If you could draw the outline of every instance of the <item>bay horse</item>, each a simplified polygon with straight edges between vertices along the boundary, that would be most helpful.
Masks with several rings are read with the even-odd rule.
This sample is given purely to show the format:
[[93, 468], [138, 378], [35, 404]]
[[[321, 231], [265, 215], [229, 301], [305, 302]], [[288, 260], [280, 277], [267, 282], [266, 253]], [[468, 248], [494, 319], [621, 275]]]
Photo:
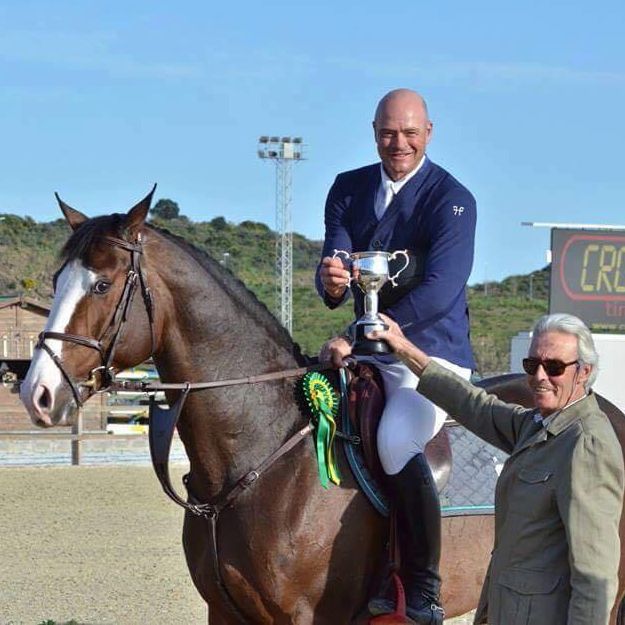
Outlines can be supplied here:
[[[245, 377], [302, 367], [308, 363], [285, 329], [243, 284], [217, 262], [178, 237], [145, 222], [154, 190], [126, 213], [89, 218], [57, 198], [73, 233], [62, 250], [63, 264], [55, 276], [55, 296], [51, 312], [20, 394], [34, 424], [43, 427], [71, 424], [78, 408], [95, 392], [106, 389], [114, 372], [137, 365], [152, 356], [162, 382], [189, 383]], [[367, 622], [362, 615], [376, 572], [383, 561], [388, 525], [374, 510], [357, 487], [340, 453], [341, 486], [324, 490], [319, 483], [313, 442], [310, 436], [295, 449], [283, 455], [258, 481], [240, 493], [234, 504], [223, 509], [214, 535], [204, 517], [186, 511], [183, 529], [183, 546], [192, 581], [209, 607], [210, 625], [331, 625]], [[190, 499], [200, 502], [215, 501], [308, 423], [294, 396], [294, 380], [282, 379], [269, 382], [189, 392], [176, 426], [191, 464], [187, 484]], [[492, 515], [449, 516], [443, 519], [442, 598], [448, 618], [465, 613], [476, 607], [493, 542]], [[181, 391], [166, 390], [168, 404], [175, 404]], [[220, 558], [215, 564], [213, 535]]]

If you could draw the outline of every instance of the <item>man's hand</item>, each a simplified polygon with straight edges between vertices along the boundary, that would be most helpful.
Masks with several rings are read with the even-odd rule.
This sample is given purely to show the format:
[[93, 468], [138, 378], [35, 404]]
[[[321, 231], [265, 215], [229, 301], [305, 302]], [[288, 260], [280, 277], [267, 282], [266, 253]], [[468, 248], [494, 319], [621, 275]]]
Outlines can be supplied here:
[[340, 336], [342, 337], [335, 337], [324, 344], [319, 353], [319, 359], [321, 363], [329, 365], [337, 369], [344, 366], [344, 359], [351, 355], [352, 348], [350, 343], [347, 338]]
[[350, 273], [344, 266], [340, 258], [324, 257], [321, 262], [321, 266], [319, 274], [325, 291], [333, 300], [340, 300], [343, 296], [350, 282]]
[[412, 351], [417, 348], [405, 337], [399, 325], [391, 318], [384, 314], [379, 314], [380, 317], [388, 327], [388, 330], [376, 330], [367, 334], [367, 338], [379, 340], [383, 340], [388, 343], [395, 355], [399, 358], [403, 360], [403, 356], [410, 355]]
[[383, 340], [387, 342], [395, 355], [407, 365], [416, 375], [420, 376], [425, 368], [430, 363], [430, 357], [408, 340], [397, 323], [386, 315], [380, 313], [380, 316], [389, 328], [388, 330], [378, 330], [371, 332], [366, 335], [369, 339]]
[[388, 343], [394, 353], [399, 354], [406, 343], [412, 345], [405, 337], [400, 327], [393, 319], [382, 313], [378, 315], [388, 327], [388, 330], [375, 330], [367, 334], [367, 338], [371, 339], [382, 340]]

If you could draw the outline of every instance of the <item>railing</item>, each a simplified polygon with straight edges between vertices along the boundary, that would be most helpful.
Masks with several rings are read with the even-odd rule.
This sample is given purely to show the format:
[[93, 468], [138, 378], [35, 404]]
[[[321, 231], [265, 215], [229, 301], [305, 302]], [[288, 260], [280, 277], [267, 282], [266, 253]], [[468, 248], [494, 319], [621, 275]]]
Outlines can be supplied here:
[[38, 337], [36, 333], [25, 333], [3, 332], [0, 336], [0, 358], [11, 359], [31, 359]]
[[89, 439], [107, 437], [107, 431], [101, 431], [83, 432], [83, 411], [79, 410], [75, 422], [71, 427], [71, 432], [55, 430], [27, 431], [0, 431], [0, 439], [4, 440], [9, 439], [28, 439], [35, 440], [39, 439], [66, 440], [70, 441], [71, 453], [71, 465], [80, 465], [82, 461], [82, 441]]
[[[15, 410], [17, 405], [24, 410], [24, 427], [4, 429], [0, 429], [0, 441], [8, 441], [12, 440], [31, 441], [41, 440], [69, 442], [71, 450], [71, 464], [78, 465], [83, 463], [85, 441], [99, 440], [107, 447], [115, 447], [114, 442], [135, 439], [140, 440], [147, 432], [147, 418], [148, 414], [147, 395], [143, 393], [118, 392], [120, 393], [105, 393], [90, 400], [84, 408], [79, 410], [73, 427], [48, 430], [27, 430], [28, 416], [15, 395], [7, 395], [4, 405], [0, 400], [0, 416], [7, 410]], [[144, 365], [120, 373], [118, 377], [128, 379], [158, 379], [154, 366]], [[0, 334], [0, 362], [2, 358], [3, 339], [7, 337]], [[157, 393], [157, 400], [165, 402], [163, 393]], [[0, 390], [6, 389], [12, 382], [0, 385]], [[22, 345], [28, 347], [26, 340], [22, 338]], [[99, 424], [93, 420], [96, 416]], [[93, 446], [87, 445], [88, 451]], [[8, 397], [13, 398], [9, 403]]]

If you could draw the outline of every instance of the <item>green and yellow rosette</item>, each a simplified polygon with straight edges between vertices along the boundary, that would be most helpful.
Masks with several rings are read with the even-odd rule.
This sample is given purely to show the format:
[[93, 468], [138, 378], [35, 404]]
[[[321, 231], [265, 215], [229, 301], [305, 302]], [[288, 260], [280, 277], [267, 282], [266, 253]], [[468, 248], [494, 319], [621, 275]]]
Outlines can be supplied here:
[[316, 425], [316, 449], [319, 475], [322, 486], [327, 489], [330, 481], [340, 485], [340, 477], [334, 453], [334, 439], [336, 431], [336, 424], [335, 419], [338, 413], [339, 405], [338, 397], [326, 376], [317, 372], [308, 372], [301, 380], [304, 398], [311, 412]]

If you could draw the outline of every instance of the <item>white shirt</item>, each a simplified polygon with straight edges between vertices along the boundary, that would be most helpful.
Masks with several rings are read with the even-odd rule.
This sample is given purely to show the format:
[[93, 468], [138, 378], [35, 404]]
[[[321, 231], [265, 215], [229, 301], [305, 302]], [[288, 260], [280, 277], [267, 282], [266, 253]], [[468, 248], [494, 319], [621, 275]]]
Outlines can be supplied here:
[[386, 173], [382, 163], [380, 163], [381, 175], [381, 182], [376, 194], [374, 205], [376, 217], [380, 220], [393, 199], [401, 189], [421, 168], [425, 160], [425, 154], [415, 169], [399, 180], [394, 182]]

